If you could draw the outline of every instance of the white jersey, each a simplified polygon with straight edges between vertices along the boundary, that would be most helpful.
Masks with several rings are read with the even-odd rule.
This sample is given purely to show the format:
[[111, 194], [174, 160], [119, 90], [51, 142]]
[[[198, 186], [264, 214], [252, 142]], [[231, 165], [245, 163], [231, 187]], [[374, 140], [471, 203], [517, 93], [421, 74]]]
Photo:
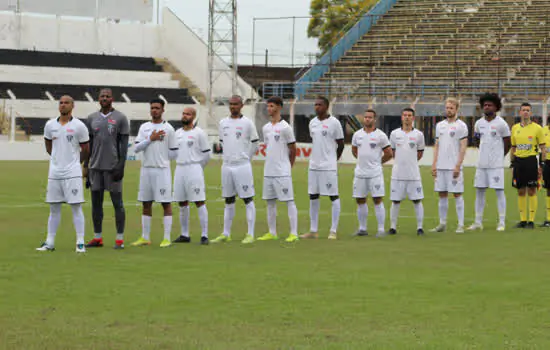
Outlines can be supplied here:
[[479, 152], [478, 168], [503, 168], [504, 164], [504, 143], [503, 138], [512, 136], [509, 127], [505, 120], [498, 116], [496, 116], [493, 120], [489, 121], [484, 117], [478, 120], [475, 124], [474, 131], [476, 136], [480, 139]]
[[166, 133], [162, 140], [152, 141], [143, 152], [142, 161], [142, 167], [161, 168], [166, 168], [170, 167], [169, 150], [177, 150], [177, 141], [175, 135], [175, 131], [171, 124], [163, 120], [161, 123], [157, 123], [147, 122], [141, 125], [139, 129], [138, 134], [135, 140], [135, 143], [139, 143], [150, 138], [153, 131], [158, 131], [162, 130]]
[[394, 164], [392, 170], [392, 180], [416, 181], [420, 181], [421, 178], [418, 161], [418, 151], [424, 151], [425, 145], [425, 141], [424, 134], [417, 129], [414, 129], [409, 132], [405, 132], [401, 127], [392, 131], [390, 135], [390, 140], [391, 146], [395, 153], [394, 158]]
[[355, 176], [359, 178], [373, 178], [382, 175], [382, 157], [384, 149], [390, 146], [390, 143], [386, 134], [379, 129], [376, 129], [370, 133], [366, 132], [364, 128], [354, 133], [352, 140], [352, 146], [357, 147], [357, 164], [355, 170]]
[[204, 158], [204, 154], [210, 152], [210, 148], [206, 134], [200, 127], [195, 127], [192, 129], [187, 131], [182, 128], [178, 129], [175, 134], [177, 142], [178, 151], [176, 161], [177, 165], [200, 164]]
[[337, 171], [337, 145], [336, 140], [344, 139], [344, 135], [342, 126], [339, 120], [332, 116], [329, 117], [321, 121], [316, 117], [310, 121], [309, 125], [310, 135], [312, 139], [312, 151], [309, 162], [309, 170], [333, 171]]
[[58, 118], [50, 120], [46, 123], [44, 130], [44, 139], [52, 141], [52, 147], [48, 178], [58, 180], [78, 177], [82, 177], [82, 172], [80, 164], [80, 145], [89, 142], [89, 133], [85, 124], [77, 118], [72, 117], [65, 125], [61, 125]]
[[264, 142], [266, 146], [266, 158], [264, 168], [264, 177], [286, 177], [291, 176], [291, 168], [288, 145], [296, 142], [292, 127], [286, 122], [286, 121], [282, 120], [274, 125], [270, 122], [263, 127]]
[[236, 118], [226, 117], [220, 121], [219, 130], [219, 134], [220, 140], [223, 144], [223, 164], [232, 166], [236, 166], [251, 162], [250, 153], [252, 142], [257, 142], [259, 138], [255, 125], [250, 119], [242, 115], [240, 118]]
[[460, 141], [468, 137], [468, 127], [464, 122], [458, 119], [454, 123], [449, 123], [447, 119], [445, 119], [436, 124], [436, 137], [438, 140], [438, 146], [439, 150], [436, 168], [440, 170], [454, 170], [457, 163], [460, 150]]

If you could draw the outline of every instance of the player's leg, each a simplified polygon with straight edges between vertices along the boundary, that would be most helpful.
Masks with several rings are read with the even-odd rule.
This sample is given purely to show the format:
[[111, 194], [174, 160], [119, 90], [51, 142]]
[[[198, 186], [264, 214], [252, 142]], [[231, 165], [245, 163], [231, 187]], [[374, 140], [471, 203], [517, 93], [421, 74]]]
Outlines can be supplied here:
[[278, 177], [274, 178], [274, 187], [276, 194], [277, 200], [282, 202], [286, 202], [289, 220], [290, 228], [290, 233], [285, 241], [289, 243], [296, 242], [298, 239], [297, 229], [298, 223], [298, 213], [294, 199], [294, 195], [292, 179], [289, 175], [289, 177]]
[[514, 166], [513, 171], [513, 187], [517, 188], [518, 196], [518, 208], [520, 216], [520, 222], [516, 224], [516, 228], [525, 228], [527, 225], [527, 179], [524, 173], [528, 170], [525, 167], [525, 163], [524, 159], [516, 157]]
[[152, 218], [152, 205], [155, 198], [153, 191], [152, 182], [154, 178], [151, 168], [143, 168], [142, 166], [140, 173], [140, 180], [138, 196], [138, 201], [142, 202], [142, 215], [141, 219], [142, 227], [142, 235], [138, 240], [132, 243], [132, 246], [143, 246], [152, 244], [150, 237]]
[[153, 178], [152, 179], [152, 190], [154, 194], [154, 201], [161, 204], [163, 208], [163, 226], [164, 232], [163, 239], [160, 245], [161, 248], [163, 248], [171, 246], [171, 233], [173, 220], [172, 211], [172, 187], [171, 168], [153, 168], [152, 171]]
[[[504, 191], [504, 168], [498, 168], [494, 169], [487, 169], [487, 180], [489, 185], [488, 187], [495, 190], [495, 192], [497, 199], [497, 205], [498, 209], [499, 219], [497, 227], [497, 231], [505, 231], [506, 205], [506, 199]], [[476, 197], [476, 206], [478, 205]]]
[[321, 184], [324, 184], [324, 189], [321, 185], [321, 195], [329, 196], [332, 206], [331, 225], [330, 232], [328, 238], [333, 240], [337, 238], [337, 230], [338, 228], [341, 209], [341, 204], [339, 196], [338, 185], [338, 176], [336, 171], [323, 171], [321, 176]]
[[50, 210], [48, 220], [46, 241], [38, 248], [35, 250], [40, 251], [51, 251], [55, 250], [55, 238], [61, 219], [61, 207], [62, 203], [50, 203]]
[[104, 172], [90, 169], [88, 178], [90, 182], [92, 213], [92, 218], [94, 230], [94, 238], [86, 244], [86, 248], [101, 247], [103, 246], [102, 231], [102, 225], [104, 213], [103, 212], [103, 207], [105, 186], [104, 181]]
[[81, 204], [84, 203], [84, 199], [83, 186], [81, 178], [75, 178], [62, 181], [63, 185], [65, 201], [67, 203], [71, 206], [74, 227], [76, 232], [76, 252], [81, 253], [86, 251], [84, 243], [85, 225], [85, 220]]
[[114, 208], [116, 232], [117, 232], [115, 242], [114, 249], [124, 249], [124, 235], [126, 218], [122, 190], [119, 191], [117, 187], [111, 187], [110, 196], [113, 207]]
[[[173, 188], [174, 190], [174, 200], [178, 202], [179, 206], [180, 232], [180, 236], [173, 241], [175, 243], [190, 243], [189, 228], [189, 205], [188, 196], [187, 192], [188, 184], [186, 180], [191, 174], [190, 167], [177, 166], [175, 171]], [[187, 174], [184, 173], [187, 168]]]
[[407, 191], [408, 198], [412, 201], [414, 206], [417, 223], [417, 235], [421, 236], [424, 235], [423, 225], [424, 215], [423, 198], [424, 200], [422, 181], [407, 181]]
[[536, 215], [537, 210], [538, 208], [538, 204], [537, 189], [536, 185], [530, 185], [527, 190], [529, 206], [529, 213], [527, 227], [533, 229], [534, 227], [534, 222]]
[[367, 195], [368, 197], [368, 179], [362, 178], [354, 177], [353, 188], [353, 196], [356, 200], [357, 205], [357, 209], [358, 229], [354, 236], [368, 236], [367, 226], [368, 214]]
[[456, 212], [458, 220], [458, 225], [455, 233], [464, 233], [464, 225], [465, 209], [465, 205], [463, 196], [464, 188], [463, 176], [463, 172], [461, 169], [459, 176], [456, 178], [453, 177], [451, 184], [452, 185], [451, 192], [453, 193], [455, 200], [455, 204]]
[[446, 230], [448, 207], [448, 191], [450, 186], [452, 175], [452, 171], [437, 170], [437, 174], [434, 187], [435, 191], [438, 192], [439, 198], [438, 208], [439, 214], [439, 225], [435, 228], [430, 231], [433, 232], [443, 232]]
[[310, 231], [307, 233], [301, 235], [300, 238], [305, 238], [305, 239], [318, 237], [318, 225], [320, 205], [320, 192], [319, 171], [308, 170], [308, 191], [310, 202], [309, 214], [310, 216]]
[[160, 245], [161, 248], [169, 247], [172, 243], [171, 242], [171, 233], [173, 220], [172, 211], [172, 207], [171, 202], [162, 202], [161, 204], [163, 208], [163, 221], [164, 235], [163, 240]]
[[73, 222], [76, 233], [76, 252], [85, 252], [84, 240], [85, 230], [85, 220], [83, 212], [81, 203], [77, 203], [75, 204], [70, 204], [71, 208], [73, 217]]
[[276, 231], [276, 224], [277, 208], [276, 204], [277, 198], [277, 192], [275, 188], [278, 184], [275, 177], [264, 177], [262, 197], [266, 201], [267, 207], [267, 220], [268, 228], [269, 232], [258, 238], [258, 240], [263, 241], [278, 239]]
[[405, 189], [405, 182], [403, 181], [392, 179], [390, 185], [390, 199], [392, 203], [390, 210], [390, 228], [387, 234], [392, 234], [392, 235], [397, 233], [397, 222], [399, 214], [400, 207], [401, 201], [405, 199], [406, 194]]
[[475, 213], [475, 219], [473, 224], [468, 227], [468, 230], [472, 231], [477, 230], [482, 230], [483, 228], [482, 223], [486, 197], [486, 191], [490, 184], [489, 180], [490, 174], [488, 169], [477, 168], [476, 171], [474, 183], [474, 187], [476, 188]]
[[195, 204], [198, 210], [199, 222], [200, 222], [201, 230], [201, 239], [200, 244], [203, 245], [207, 245], [209, 244], [208, 233], [208, 212], [207, 208], [206, 203], [205, 201], [196, 201]]
[[191, 241], [189, 231], [189, 220], [190, 210], [188, 201], [178, 201], [179, 207], [179, 214], [180, 226], [181, 230], [180, 232], [180, 236], [173, 241], [175, 243], [190, 243]]
[[544, 222], [541, 226], [544, 227], [550, 227], [550, 161], [546, 159], [545, 164], [543, 171], [543, 186], [546, 190], [546, 218]]
[[386, 216], [385, 207], [383, 201], [385, 194], [385, 190], [383, 174], [377, 177], [370, 179], [369, 184], [370, 188], [369, 189], [373, 198], [375, 209], [375, 214], [377, 221], [378, 225], [377, 236], [386, 236], [385, 227], [385, 222]]
[[230, 241], [231, 230], [233, 219], [235, 215], [236, 189], [236, 185], [234, 179], [233, 168], [222, 164], [221, 172], [222, 180], [221, 178], [222, 186], [222, 196], [225, 200], [224, 213], [224, 218], [223, 233], [211, 241], [214, 243], [222, 242], [226, 242]]
[[206, 190], [203, 170], [200, 165], [195, 165], [193, 168], [193, 176], [187, 178], [191, 179], [186, 187], [186, 193], [188, 193], [189, 201], [195, 204], [197, 208], [201, 230], [201, 238], [200, 245], [209, 245], [208, 230], [208, 212], [206, 204]]
[[239, 197], [244, 201], [246, 208], [246, 215], [248, 232], [242, 242], [242, 243], [246, 244], [254, 242], [255, 231], [256, 209], [254, 200], [255, 192], [254, 184], [252, 167], [250, 163], [248, 163], [235, 168], [234, 172], [235, 176], [233, 181], [236, 185], [236, 190]]

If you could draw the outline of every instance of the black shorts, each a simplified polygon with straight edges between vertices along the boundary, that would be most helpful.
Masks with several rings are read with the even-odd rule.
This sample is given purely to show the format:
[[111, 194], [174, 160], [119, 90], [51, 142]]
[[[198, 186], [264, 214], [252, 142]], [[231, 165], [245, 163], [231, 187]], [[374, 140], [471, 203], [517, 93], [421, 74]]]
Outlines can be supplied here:
[[550, 160], [546, 160], [545, 163], [545, 167], [543, 173], [543, 187], [547, 189], [550, 189]]
[[531, 156], [523, 158], [516, 157], [514, 161], [513, 176], [513, 187], [517, 188], [534, 187], [538, 187], [538, 160], [536, 156]]

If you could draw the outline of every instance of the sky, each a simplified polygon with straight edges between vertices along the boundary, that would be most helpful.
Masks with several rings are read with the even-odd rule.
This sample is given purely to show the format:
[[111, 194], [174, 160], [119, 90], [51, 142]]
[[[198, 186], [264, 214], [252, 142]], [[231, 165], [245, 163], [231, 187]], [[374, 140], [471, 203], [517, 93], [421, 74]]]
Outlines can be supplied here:
[[[307, 38], [307, 31], [308, 19], [295, 19], [294, 50], [292, 49], [293, 19], [280, 19], [278, 20], [256, 20], [254, 59], [256, 65], [265, 65], [265, 51], [268, 50], [268, 65], [288, 66], [292, 65], [292, 52], [294, 51], [294, 65], [300, 66], [306, 64], [312, 60], [311, 56], [317, 52], [316, 40]], [[238, 0], [237, 4], [238, 20], [238, 64], [245, 65], [252, 63], [253, 39], [253, 28], [254, 18], [293, 17], [308, 16], [310, 0]], [[209, 0], [164, 0], [164, 4], [169, 7], [191, 28], [206, 41], [208, 36], [208, 14]]]

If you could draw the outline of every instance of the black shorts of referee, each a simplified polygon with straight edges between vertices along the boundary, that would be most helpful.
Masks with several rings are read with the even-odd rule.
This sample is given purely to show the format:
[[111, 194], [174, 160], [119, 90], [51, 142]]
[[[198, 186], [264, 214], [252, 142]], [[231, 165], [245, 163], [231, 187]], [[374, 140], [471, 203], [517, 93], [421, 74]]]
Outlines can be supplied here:
[[550, 160], [547, 160], [544, 162], [545, 166], [543, 172], [543, 187], [546, 189], [550, 189]]
[[528, 187], [538, 187], [538, 161], [537, 156], [529, 156], [522, 158], [518, 157], [514, 158], [513, 171], [513, 187], [518, 189]]

